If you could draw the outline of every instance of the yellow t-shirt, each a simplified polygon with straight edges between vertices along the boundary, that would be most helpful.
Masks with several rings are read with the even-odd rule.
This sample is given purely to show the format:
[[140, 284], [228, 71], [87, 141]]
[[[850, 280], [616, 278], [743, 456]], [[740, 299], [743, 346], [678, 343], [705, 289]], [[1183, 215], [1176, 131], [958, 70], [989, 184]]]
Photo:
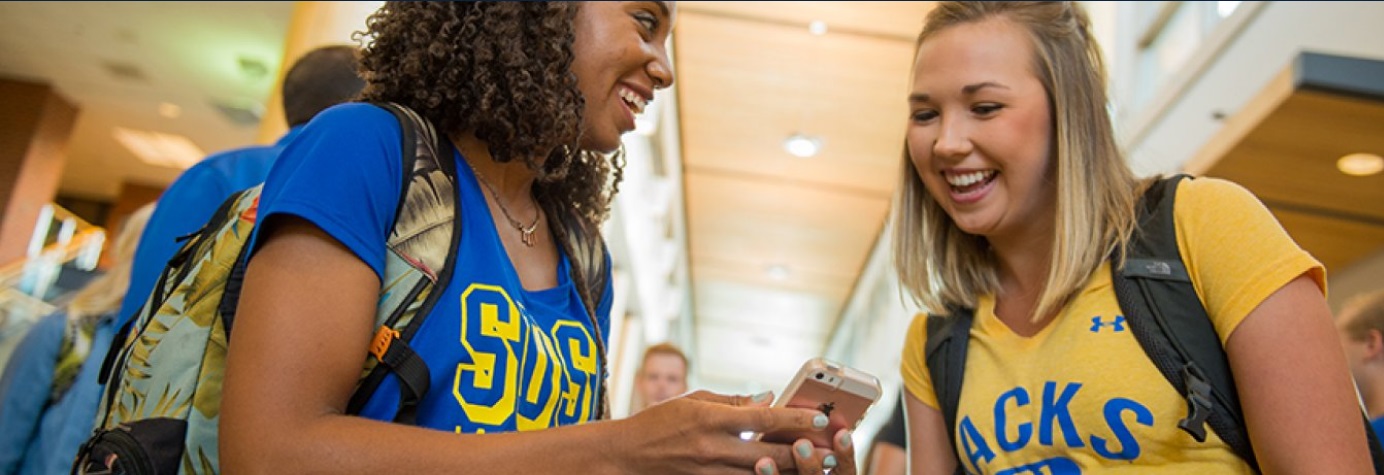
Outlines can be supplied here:
[[[1164, 467], [1169, 473], [1253, 473], [1209, 428], [1206, 443], [1199, 443], [1175, 426], [1187, 414], [1184, 399], [1153, 365], [1126, 325], [1111, 284], [1109, 262], [1094, 273], [1079, 294], [1053, 321], [1030, 338], [1017, 335], [995, 316], [993, 295], [980, 297], [970, 338], [955, 435], [959, 461], [968, 472], [993, 474], [1110, 472], [1145, 473]], [[1223, 343], [1257, 305], [1288, 282], [1307, 271], [1324, 290], [1325, 278], [1321, 264], [1296, 245], [1262, 204], [1244, 188], [1224, 180], [1201, 178], [1180, 182], [1174, 210], [1178, 244], [1194, 285]], [[916, 316], [907, 334], [902, 367], [906, 390], [930, 407], [939, 408], [925, 361], [926, 317]]]

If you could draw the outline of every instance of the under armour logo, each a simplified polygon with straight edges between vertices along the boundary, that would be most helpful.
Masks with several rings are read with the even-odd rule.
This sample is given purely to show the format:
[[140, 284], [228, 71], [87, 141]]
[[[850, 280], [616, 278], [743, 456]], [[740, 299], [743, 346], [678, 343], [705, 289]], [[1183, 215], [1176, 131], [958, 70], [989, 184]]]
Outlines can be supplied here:
[[834, 409], [834, 402], [827, 402], [819, 405], [817, 409], [825, 415], [829, 417]]
[[1126, 329], [1124, 325], [1125, 321], [1125, 316], [1116, 316], [1110, 323], [1102, 322], [1101, 317], [1097, 316], [1092, 318], [1093, 323], [1090, 329], [1091, 332], [1098, 333], [1102, 327], [1111, 327], [1114, 332], [1122, 332]]

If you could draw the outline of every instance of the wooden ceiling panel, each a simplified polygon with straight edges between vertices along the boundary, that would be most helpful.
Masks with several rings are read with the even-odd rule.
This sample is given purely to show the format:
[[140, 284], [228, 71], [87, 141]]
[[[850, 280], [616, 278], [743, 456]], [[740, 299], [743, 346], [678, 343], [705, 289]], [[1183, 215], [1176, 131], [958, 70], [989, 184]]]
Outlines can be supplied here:
[[[722, 255], [703, 255], [692, 259], [692, 278], [698, 281], [721, 281], [764, 288], [814, 293], [831, 298], [844, 298], [850, 291], [858, 276], [840, 273], [826, 274], [802, 270], [801, 260], [753, 259], [749, 260]], [[768, 269], [774, 265], [783, 265], [787, 267], [788, 275], [781, 278], [770, 276]], [[697, 303], [704, 300], [698, 290]], [[787, 264], [777, 264], [780, 262], [791, 262]]]
[[[897, 178], [907, 117], [907, 82], [916, 34], [930, 3], [836, 2], [745, 2], [723, 3], [682, 2], [674, 34], [680, 133], [697, 358], [694, 369], [702, 386], [732, 390], [780, 389], [804, 360], [821, 353], [884, 223]], [[819, 155], [805, 159], [788, 155], [782, 144], [793, 132], [818, 136], [825, 142]], [[827, 35], [810, 35], [806, 24], [819, 18], [829, 22]], [[771, 266], [783, 266], [787, 272], [773, 276]]]
[[920, 31], [925, 16], [935, 2], [832, 1], [812, 2], [738, 1], [734, 2], [709, 1], [683, 1], [678, 4], [679, 15], [694, 13], [753, 19], [805, 26], [814, 21], [825, 21], [829, 31], [877, 34], [912, 41]]
[[[837, 186], [887, 197], [895, 185], [906, 118], [906, 85], [913, 49], [912, 42], [847, 34], [812, 36], [804, 29], [687, 12], [681, 15], [676, 33], [681, 118], [685, 164], [689, 171], [709, 169], [805, 183], [814, 186]], [[823, 137], [823, 152], [807, 160], [791, 156], [783, 149], [783, 141], [796, 131]]]
[[1384, 249], [1384, 226], [1332, 218], [1320, 215], [1289, 210], [1270, 208], [1274, 215], [1298, 244], [1325, 265], [1329, 276], [1331, 272], [1343, 270], [1359, 259]]
[[1323, 263], [1329, 272], [1347, 269], [1358, 260], [1384, 248], [1384, 175], [1350, 176], [1338, 171], [1336, 163], [1343, 155], [1360, 152], [1384, 154], [1384, 134], [1379, 133], [1384, 122], [1384, 89], [1376, 79], [1384, 72], [1384, 62], [1377, 60], [1303, 52], [1234, 114], [1226, 119], [1222, 128], [1186, 164], [1186, 171], [1229, 179], [1242, 185], [1264, 202], [1297, 243]]
[[755, 272], [762, 275], [765, 266], [778, 264], [788, 266], [789, 270], [828, 275], [846, 276], [853, 281], [873, 244], [887, 213], [889, 200], [813, 188], [701, 173], [689, 173], [686, 191], [689, 228], [695, 233], [689, 240], [690, 256], [695, 263], [700, 259], [731, 259], [735, 262], [761, 265]]
[[844, 303], [844, 299], [815, 292], [795, 291], [741, 284], [711, 279], [694, 280], [698, 291], [699, 301], [697, 307], [700, 321], [710, 324], [745, 325], [749, 331], [755, 328], [808, 336], [820, 336], [831, 326]]
[[779, 392], [805, 360], [821, 354], [821, 342], [801, 339], [797, 337], [769, 332], [749, 332], [743, 326], [699, 325], [697, 341], [697, 360], [693, 364], [693, 370], [705, 378], [724, 381], [731, 391], [771, 389]]
[[1384, 103], [1374, 101], [1308, 91], [1296, 91], [1207, 172], [1243, 184], [1263, 200], [1271, 204], [1284, 204], [1356, 215], [1384, 222], [1384, 174], [1361, 177], [1345, 175], [1337, 169], [1336, 162], [1343, 155], [1360, 152], [1384, 153], [1384, 137], [1380, 124], [1384, 124]]

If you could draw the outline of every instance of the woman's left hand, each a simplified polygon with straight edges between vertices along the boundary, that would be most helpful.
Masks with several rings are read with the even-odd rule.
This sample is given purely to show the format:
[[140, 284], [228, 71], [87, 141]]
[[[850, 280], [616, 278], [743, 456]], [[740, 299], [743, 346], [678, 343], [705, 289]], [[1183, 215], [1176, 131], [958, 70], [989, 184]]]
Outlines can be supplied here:
[[844, 429], [837, 432], [832, 439], [832, 446], [830, 450], [814, 447], [811, 441], [802, 438], [794, 442], [792, 451], [796, 469], [783, 470], [776, 466], [769, 457], [763, 458], [755, 466], [756, 475], [777, 475], [783, 473], [795, 473], [801, 475], [819, 475], [829, 473], [833, 475], [856, 475], [854, 448], [850, 431]]

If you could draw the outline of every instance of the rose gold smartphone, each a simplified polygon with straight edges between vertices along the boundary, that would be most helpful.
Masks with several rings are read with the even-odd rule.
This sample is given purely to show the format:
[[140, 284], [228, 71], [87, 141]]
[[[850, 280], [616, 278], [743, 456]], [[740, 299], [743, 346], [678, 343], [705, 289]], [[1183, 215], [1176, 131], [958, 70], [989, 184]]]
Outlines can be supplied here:
[[877, 378], [865, 372], [821, 358], [814, 358], [806, 361], [784, 391], [776, 400], [772, 407], [790, 407], [816, 409], [827, 415], [830, 421], [826, 430], [807, 433], [770, 433], [761, 435], [760, 440], [784, 443], [791, 443], [800, 438], [808, 438], [820, 447], [830, 447], [830, 437], [843, 428], [853, 430], [869, 409], [881, 396], [881, 388]]

